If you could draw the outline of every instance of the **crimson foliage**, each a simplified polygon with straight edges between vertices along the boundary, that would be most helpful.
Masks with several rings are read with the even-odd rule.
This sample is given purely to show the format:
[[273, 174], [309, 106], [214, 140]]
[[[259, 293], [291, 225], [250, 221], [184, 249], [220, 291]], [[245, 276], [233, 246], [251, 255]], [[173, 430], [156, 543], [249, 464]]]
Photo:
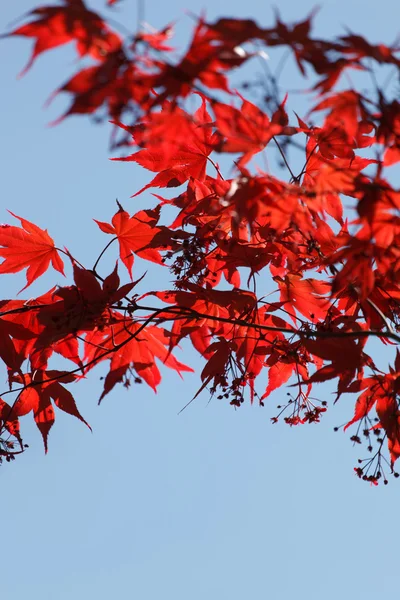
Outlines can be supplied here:
[[[91, 115], [101, 110], [113, 124], [112, 148], [130, 148], [122, 160], [136, 162], [154, 176], [135, 196], [150, 188], [182, 188], [170, 199], [154, 193], [156, 207], [130, 214], [119, 203], [110, 223], [95, 221], [108, 238], [93, 268], [85, 268], [73, 255], [57, 246], [45, 229], [11, 213], [20, 223], [0, 227], [0, 274], [26, 270], [26, 288], [51, 266], [64, 275], [64, 260], [72, 264], [73, 283], [52, 289], [38, 298], [1, 300], [0, 319], [0, 356], [8, 372], [10, 402], [0, 398], [0, 455], [8, 461], [24, 450], [19, 419], [31, 411], [45, 443], [55, 419], [54, 405], [84, 422], [68, 386], [102, 362], [109, 364], [100, 401], [119, 383], [143, 380], [155, 390], [162, 378], [157, 361], [181, 374], [193, 369], [175, 359], [174, 350], [182, 340], [188, 340], [205, 361], [199, 388], [238, 408], [246, 399], [264, 405], [267, 396], [293, 379], [292, 390], [272, 421], [282, 420], [291, 425], [318, 422], [328, 405], [310, 395], [315, 384], [334, 379], [337, 384], [336, 402], [343, 394], [355, 394], [355, 413], [343, 429], [356, 425], [353, 442], [365, 441], [370, 455], [355, 467], [357, 476], [374, 484], [384, 481], [400, 454], [400, 350], [386, 373], [378, 369], [365, 347], [369, 338], [390, 346], [399, 345], [400, 293], [400, 192], [389, 183], [389, 168], [400, 161], [400, 103], [376, 83], [375, 70], [390, 69], [397, 78], [400, 71], [399, 47], [371, 43], [352, 33], [327, 41], [311, 36], [312, 15], [290, 26], [279, 19], [268, 29], [251, 20], [222, 18], [213, 23], [198, 17], [187, 51], [177, 61], [170, 45], [174, 26], [150, 33], [142, 31], [123, 37], [81, 0], [65, 0], [56, 6], [40, 6], [26, 16], [26, 23], [5, 36], [25, 36], [36, 42], [25, 72], [44, 51], [72, 42], [78, 55], [92, 60], [56, 91], [70, 96], [71, 106], [58, 122], [73, 114]], [[288, 47], [307, 85], [312, 107], [308, 114], [290, 123], [286, 100], [270, 71], [265, 75], [263, 107], [231, 90], [230, 73], [271, 47]], [[140, 297], [134, 287], [135, 255], [169, 269], [174, 284], [167, 290], [153, 290]], [[117, 266], [109, 275], [99, 272], [100, 257], [118, 242], [119, 258], [130, 282], [121, 284]], [[254, 166], [253, 158], [269, 146], [279, 153], [283, 168], [274, 173]], [[343, 75], [353, 68], [372, 75], [369, 93], [346, 87]], [[225, 177], [215, 159], [218, 153], [233, 154], [231, 176]], [[70, 370], [56, 371], [51, 364], [55, 353], [71, 362]], [[301, 155], [301, 169], [295, 172], [288, 155], [292, 148]], [[280, 298], [270, 302], [265, 295], [267, 285], [274, 287]], [[261, 373], [269, 374], [266, 389], [258, 390], [257, 379]], [[173, 221], [166, 223], [165, 207], [176, 209]], [[352, 205], [351, 213], [343, 215], [343, 197]]]

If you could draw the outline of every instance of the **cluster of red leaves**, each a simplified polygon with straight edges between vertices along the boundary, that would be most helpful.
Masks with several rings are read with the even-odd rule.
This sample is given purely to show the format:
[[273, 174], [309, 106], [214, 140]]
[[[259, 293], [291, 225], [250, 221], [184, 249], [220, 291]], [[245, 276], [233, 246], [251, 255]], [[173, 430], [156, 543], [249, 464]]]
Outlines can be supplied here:
[[[221, 19], [211, 24], [199, 18], [187, 51], [176, 61], [169, 44], [174, 27], [151, 33], [139, 32], [124, 40], [81, 0], [65, 0], [63, 5], [37, 8], [29, 15], [29, 22], [8, 34], [35, 38], [35, 45], [27, 69], [43, 51], [74, 41], [78, 57], [88, 56], [92, 61], [56, 91], [70, 94], [73, 102], [65, 115], [92, 114], [102, 109], [114, 125], [114, 147], [133, 146], [133, 153], [117, 160], [135, 162], [155, 175], [135, 196], [150, 188], [184, 188], [170, 199], [154, 193], [158, 206], [131, 215], [120, 206], [110, 223], [95, 221], [103, 233], [113, 236], [90, 271], [65, 251], [58, 249], [47, 232], [18, 216], [22, 227], [3, 225], [0, 230], [0, 273], [13, 273], [26, 269], [27, 287], [51, 266], [64, 275], [63, 252], [73, 266], [74, 284], [55, 288], [36, 299], [2, 301], [0, 315], [0, 356], [7, 368], [10, 391], [17, 394], [13, 404], [0, 400], [0, 425], [22, 445], [18, 418], [31, 411], [47, 446], [47, 435], [55, 419], [54, 405], [83, 421], [71, 393], [63, 386], [85, 375], [102, 360], [110, 363], [100, 400], [119, 382], [143, 381], [155, 389], [162, 378], [155, 359], [177, 372], [192, 371], [172, 354], [180, 342], [187, 339], [205, 360], [199, 392], [206, 388], [238, 408], [245, 400], [246, 390], [263, 405], [266, 398], [292, 378], [297, 391], [279, 413], [289, 425], [318, 422], [328, 405], [310, 396], [315, 383], [337, 380], [337, 394], [358, 393], [354, 418], [346, 425], [365, 423], [364, 436], [378, 435], [378, 452], [355, 470], [360, 477], [375, 484], [384, 475], [382, 445], [387, 439], [391, 468], [400, 454], [400, 354], [387, 374], [379, 370], [365, 348], [370, 337], [385, 344], [399, 343], [400, 305], [400, 192], [392, 187], [385, 169], [400, 161], [400, 104], [377, 87], [367, 96], [354, 89], [336, 89], [348, 69], [370, 70], [371, 62], [400, 71], [399, 48], [369, 42], [352, 33], [329, 41], [311, 37], [312, 16], [289, 27], [278, 18], [269, 30], [251, 20]], [[274, 106], [263, 109], [230, 89], [229, 74], [264, 48], [289, 47], [304, 78], [312, 70], [317, 75], [310, 114], [290, 124], [286, 97], [280, 98], [275, 87]], [[139, 299], [133, 280], [134, 256], [168, 267], [174, 281], [170, 290], [148, 292]], [[119, 256], [132, 281], [121, 286], [116, 269], [104, 279], [98, 272], [98, 261], [114, 239], [119, 243]], [[279, 177], [259, 168], [250, 169], [251, 160], [266, 148], [274, 147], [283, 160], [286, 176]], [[224, 178], [214, 157], [219, 153], [236, 155], [230, 178]], [[293, 141], [302, 154], [302, 168], [295, 174], [284, 151]], [[73, 363], [70, 370], [58, 371], [48, 367], [54, 353]], [[355, 215], [349, 224], [342, 208], [345, 195]], [[269, 378], [263, 393], [257, 392], [256, 381], [265, 372]], [[172, 223], [165, 220], [172, 207], [176, 210]], [[266, 299], [272, 290], [279, 294], [271, 302]], [[117, 144], [115, 130], [123, 136]], [[376, 409], [375, 423], [369, 415]]]

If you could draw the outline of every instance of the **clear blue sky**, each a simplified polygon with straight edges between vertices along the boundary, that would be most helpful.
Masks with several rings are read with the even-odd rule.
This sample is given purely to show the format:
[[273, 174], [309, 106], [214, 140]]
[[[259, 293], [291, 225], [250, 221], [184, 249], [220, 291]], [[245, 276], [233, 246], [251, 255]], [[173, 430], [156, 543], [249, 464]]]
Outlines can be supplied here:
[[[92, 435], [81, 423], [59, 412], [49, 440], [49, 454], [44, 456], [41, 438], [29, 416], [23, 420], [25, 438], [31, 447], [24, 456], [0, 469], [2, 550], [0, 596], [6, 600], [108, 600], [112, 598], [147, 600], [261, 599], [332, 600], [355, 598], [395, 597], [399, 586], [397, 518], [400, 484], [391, 479], [390, 486], [373, 489], [357, 480], [352, 471], [359, 453], [342, 433], [333, 434], [333, 426], [348, 420], [354, 409], [348, 396], [317, 425], [294, 428], [269, 423], [280, 397], [279, 391], [264, 409], [246, 406], [237, 411], [204, 395], [179, 416], [178, 412], [199, 386], [196, 376], [186, 376], [183, 384], [175, 374], [166, 371], [157, 396], [144, 386], [133, 386], [129, 392], [119, 387], [97, 407], [102, 384], [95, 370], [87, 381], [79, 383], [74, 390], [81, 412], [94, 428]], [[131, 213], [141, 206], [142, 199], [129, 197], [150, 179], [149, 174], [128, 164], [109, 162], [107, 126], [95, 127], [85, 118], [73, 118], [53, 129], [45, 125], [63, 111], [66, 101], [58, 98], [49, 110], [41, 110], [46, 96], [74, 70], [72, 52], [65, 48], [43, 56], [27, 76], [17, 82], [16, 75], [26, 63], [30, 50], [29, 40], [17, 39], [0, 42], [0, 134], [0, 221], [10, 223], [7, 208], [47, 229], [60, 246], [65, 245], [84, 263], [91, 265], [105, 239], [91, 219], [108, 220], [115, 210], [116, 196]], [[343, 32], [343, 25], [371, 37], [371, 41], [391, 43], [397, 33], [399, 12], [395, 0], [325, 0], [316, 22], [320, 36]], [[145, 19], [157, 28], [179, 16], [181, 36], [190, 23], [182, 14], [186, 7], [198, 13], [204, 6], [209, 17], [228, 16], [256, 17], [264, 26], [273, 22], [270, 5], [253, 0], [224, 2], [170, 0], [166, 3], [146, 0]], [[33, 0], [1, 3], [0, 31], [6, 31], [10, 22], [38, 4]], [[278, 2], [284, 19], [304, 18], [314, 3], [309, 0]], [[136, 22], [135, 0], [126, 0], [113, 15], [127, 26]], [[12, 296], [21, 288], [22, 278], [2, 276], [2, 298]], [[56, 279], [47, 277], [31, 288], [32, 296], [46, 290]], [[188, 349], [184, 356], [199, 370], [202, 364]], [[105, 2], [91, 1], [93, 9], [102, 8]]]

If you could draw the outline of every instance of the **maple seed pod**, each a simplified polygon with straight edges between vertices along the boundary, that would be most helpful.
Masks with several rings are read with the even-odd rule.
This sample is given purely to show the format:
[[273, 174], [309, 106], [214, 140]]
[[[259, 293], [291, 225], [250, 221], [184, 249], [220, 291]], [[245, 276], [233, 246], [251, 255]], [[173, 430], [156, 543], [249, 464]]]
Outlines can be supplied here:
[[361, 441], [359, 437], [360, 436], [354, 435], [350, 437], [350, 441], [352, 441], [352, 442], [361, 444]]

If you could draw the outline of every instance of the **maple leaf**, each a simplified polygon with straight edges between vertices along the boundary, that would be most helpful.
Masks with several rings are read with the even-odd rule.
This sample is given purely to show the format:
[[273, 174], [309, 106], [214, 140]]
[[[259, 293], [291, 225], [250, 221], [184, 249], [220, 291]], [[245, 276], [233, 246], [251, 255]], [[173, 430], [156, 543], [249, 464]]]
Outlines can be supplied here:
[[356, 402], [354, 415], [352, 419], [345, 425], [344, 430], [345, 432], [348, 427], [366, 417], [374, 406], [377, 400], [377, 397], [370, 388], [375, 381], [373, 378], [366, 378], [361, 383], [361, 389], [366, 388], [358, 398]]
[[249, 313], [256, 307], [256, 297], [252, 292], [245, 290], [238, 289], [230, 290], [219, 290], [205, 289], [200, 286], [193, 283], [187, 282], [185, 287], [189, 291], [178, 291], [150, 292], [144, 296], [154, 295], [166, 302], [173, 303], [186, 307], [203, 314], [206, 318], [208, 314], [214, 314], [214, 312], [219, 310], [217, 307], [224, 309], [225, 314], [231, 317], [242, 313], [245, 314]]
[[20, 436], [20, 426], [18, 418], [13, 414], [13, 407], [11, 406], [0, 397], [0, 434], [3, 428], [4, 428], [19, 441], [21, 447], [22, 449], [22, 440]]
[[207, 26], [213, 33], [213, 35], [217, 34], [226, 43], [230, 43], [235, 47], [254, 38], [263, 38], [264, 34], [264, 30], [260, 28], [256, 22], [250, 19], [221, 18], [214, 23], [208, 23]]
[[153, 31], [150, 33], [146, 33], [141, 31], [136, 35], [135, 42], [144, 42], [148, 45], [155, 50], [167, 52], [174, 50], [175, 49], [165, 43], [173, 36], [174, 32], [174, 25], [175, 24], [171, 23], [167, 25], [160, 31]]
[[385, 152], [384, 161], [384, 165], [386, 166], [390, 166], [399, 162], [400, 160], [400, 144], [395, 144], [392, 146], [387, 148]]
[[63, 262], [56, 248], [52, 239], [45, 230], [40, 229], [39, 227], [9, 211], [11, 215], [18, 219], [21, 222], [22, 228], [8, 225], [0, 225], [0, 256], [5, 259], [0, 266], [0, 273], [15, 273], [27, 268], [26, 277], [27, 283], [21, 291], [25, 289], [30, 285], [41, 275], [46, 271], [51, 263], [54, 269], [64, 275]]
[[343, 36], [339, 39], [343, 45], [343, 50], [346, 54], [355, 55], [359, 59], [365, 57], [370, 57], [380, 63], [391, 63], [398, 64], [398, 60], [395, 56], [395, 52], [399, 50], [393, 44], [393, 47], [389, 47], [383, 44], [374, 45], [369, 42], [363, 37], [359, 35], [353, 34], [350, 32], [348, 36]]
[[369, 239], [363, 239], [362, 231], [353, 236], [342, 230], [338, 237], [339, 242], [341, 247], [329, 259], [330, 264], [340, 263], [343, 265], [340, 270], [336, 269], [334, 279], [332, 285], [332, 293], [336, 294], [344, 292], [349, 287], [357, 289], [360, 300], [365, 300], [370, 294], [375, 286], [376, 270], [374, 266], [379, 250], [371, 243]]
[[363, 388], [368, 387], [358, 398], [356, 404], [354, 417], [345, 426], [345, 430], [353, 424], [367, 416], [373, 407], [375, 406], [379, 421], [373, 428], [383, 428], [387, 437], [392, 469], [397, 459], [400, 457], [400, 412], [396, 396], [400, 389], [400, 379], [399, 375], [400, 361], [400, 355], [398, 351], [395, 363], [395, 370], [390, 366], [390, 373], [383, 375], [375, 375], [370, 378], [363, 379], [358, 387]]
[[[20, 319], [14, 320], [7, 318], [7, 312], [20, 309], [26, 304], [22, 301], [0, 301], [0, 310], [5, 314], [0, 320], [0, 357], [7, 366], [10, 371], [14, 373], [19, 371], [26, 357], [26, 353], [22, 350], [26, 343], [34, 338], [35, 334], [26, 327], [26, 323]], [[17, 313], [18, 317], [22, 316]]]
[[[240, 109], [218, 102], [213, 103], [213, 108], [216, 118], [216, 127], [222, 139], [217, 150], [220, 152], [237, 153], [245, 152], [238, 162], [238, 166], [243, 167], [251, 159], [253, 155], [263, 150], [272, 138], [276, 135], [283, 133], [287, 122], [287, 116], [284, 110], [285, 99], [279, 108], [272, 120], [255, 105], [240, 96], [242, 100], [242, 105]], [[298, 130], [293, 129], [290, 133], [294, 133]]]
[[253, 55], [249, 52], [246, 52], [243, 48], [234, 43], [234, 38], [230, 39], [228, 34], [222, 36], [213, 27], [208, 25], [203, 19], [199, 19], [187, 52], [176, 65], [163, 62], [158, 63], [159, 73], [153, 77], [154, 81], [153, 87], [160, 92], [153, 101], [152, 106], [161, 105], [167, 97], [175, 101], [178, 96], [185, 98], [196, 88], [197, 79], [205, 86], [212, 89], [219, 89], [229, 93], [229, 87], [225, 72], [232, 68], [240, 66]]
[[310, 36], [312, 20], [319, 9], [313, 9], [308, 18], [290, 26], [282, 22], [277, 14], [275, 27], [264, 31], [263, 39], [268, 46], [273, 46], [286, 45], [293, 51], [297, 65], [303, 76], [307, 76], [306, 67], [307, 63], [312, 66], [316, 73], [322, 75], [322, 79], [313, 87], [323, 93], [327, 92], [331, 89], [345, 69], [351, 66], [356, 66], [353, 60], [337, 56], [338, 44], [334, 42], [330, 42], [326, 40], [314, 40]]
[[[142, 123], [132, 128], [125, 128], [133, 134], [134, 142], [145, 148], [127, 157], [112, 160], [133, 161], [151, 171], [159, 173], [154, 179], [135, 194], [134, 197], [151, 187], [177, 187], [192, 177], [202, 182], [206, 177], [206, 167], [209, 156], [218, 141], [211, 127], [212, 120], [206, 108], [206, 100], [202, 96], [202, 104], [192, 117], [180, 108], [172, 106], [168, 103], [164, 103], [161, 113], [153, 114]], [[120, 126], [124, 128], [122, 124], [116, 123]]]
[[400, 159], [400, 104], [398, 100], [394, 100], [389, 103], [382, 98], [380, 98], [379, 107], [381, 112], [374, 116], [378, 117], [378, 123], [376, 135], [377, 142], [384, 144], [385, 148], [384, 159], [383, 161], [385, 166], [390, 166], [397, 163]]
[[[336, 401], [340, 398], [343, 393], [360, 390], [360, 379], [363, 375], [365, 365], [376, 371], [376, 367], [373, 361], [363, 350], [367, 338], [340, 337], [346, 335], [346, 332], [362, 331], [365, 326], [340, 315], [329, 323], [330, 330], [338, 335], [321, 339], [303, 339], [303, 345], [312, 356], [314, 363], [317, 367], [317, 371], [305, 379], [306, 384], [326, 381], [331, 379], [338, 378]], [[316, 326], [320, 330], [325, 331], [323, 323]], [[332, 363], [319, 368], [324, 361], [330, 361]], [[352, 390], [355, 385], [356, 389]]]
[[280, 301], [285, 303], [285, 308], [294, 320], [296, 321], [295, 313], [293, 309], [295, 309], [308, 319], [314, 322], [319, 320], [323, 320], [330, 305], [329, 299], [325, 296], [330, 292], [330, 285], [326, 282], [313, 279], [302, 279], [300, 275], [289, 274], [283, 279], [278, 276], [273, 278], [278, 284], [281, 292]]
[[157, 358], [168, 367], [177, 371], [180, 376], [182, 371], [193, 372], [191, 368], [177, 360], [170, 351], [170, 337], [168, 331], [155, 326], [149, 326], [144, 329], [139, 322], [124, 317], [113, 311], [114, 322], [105, 330], [98, 330], [86, 336], [85, 359], [92, 366], [102, 360], [110, 359], [110, 369], [105, 379], [103, 392], [100, 398], [99, 403], [113, 388], [118, 383], [125, 380], [125, 384], [128, 385], [127, 372], [133, 367], [138, 375], [155, 391], [161, 380], [161, 375], [155, 360]]
[[196, 393], [194, 399], [213, 381], [214, 389], [218, 386], [223, 387], [227, 381], [226, 374], [226, 369], [235, 347], [235, 345], [221, 337], [208, 347], [208, 361], [201, 373], [201, 379], [203, 383]]
[[381, 393], [378, 396], [376, 404], [376, 411], [380, 421], [380, 425], [382, 426], [386, 433], [388, 441], [388, 447], [391, 459], [391, 468], [400, 456], [400, 412], [397, 399], [394, 394], [389, 392], [385, 395]]
[[[164, 301], [188, 309], [186, 317], [173, 323], [171, 344], [176, 345], [184, 336], [189, 336], [195, 348], [207, 359], [208, 363], [202, 373], [202, 385], [195, 397], [213, 380], [213, 386], [225, 387], [222, 383], [227, 380], [228, 373], [232, 368], [231, 358], [235, 357], [235, 363], [243, 377], [243, 383], [247, 382], [250, 388], [250, 400], [253, 401], [255, 389], [254, 382], [265, 364], [265, 356], [270, 352], [271, 342], [284, 338], [281, 332], [268, 333], [257, 329], [257, 324], [272, 327], [286, 327], [286, 323], [280, 318], [270, 315], [265, 307], [257, 310], [254, 295], [247, 291], [238, 289], [230, 291], [207, 289], [191, 284], [187, 284], [190, 291], [166, 292], [157, 292], [151, 293]], [[209, 341], [212, 337], [217, 338], [210, 346]], [[235, 318], [240, 319], [240, 323], [234, 323]], [[234, 320], [230, 324], [229, 319]], [[248, 325], [244, 324], [247, 319]]]
[[[374, 128], [373, 123], [369, 120], [370, 116], [364, 106], [365, 100], [360, 94], [353, 90], [348, 90], [331, 94], [321, 102], [313, 108], [310, 112], [315, 112], [330, 109], [328, 116], [326, 117], [322, 135], [326, 140], [325, 144], [330, 146], [338, 152], [337, 156], [345, 157], [351, 154], [351, 149], [353, 146], [364, 147], [371, 145], [376, 138], [365, 136], [365, 133], [370, 133]], [[348, 139], [343, 143], [340, 143], [341, 137], [343, 142], [343, 136]], [[329, 142], [329, 137], [334, 138], [336, 134], [336, 143], [331, 139]], [[346, 141], [349, 149], [346, 152]], [[324, 155], [329, 158], [326, 153]], [[328, 147], [327, 151], [330, 152]]]
[[[71, 343], [71, 335], [75, 337], [77, 333], [92, 330], [96, 327], [106, 325], [110, 320], [108, 308], [119, 301], [131, 291], [136, 283], [130, 283], [119, 287], [119, 277], [117, 273], [117, 265], [111, 274], [105, 278], [101, 286], [93, 272], [82, 268], [74, 264], [74, 277], [75, 285], [57, 289], [52, 296], [52, 301], [42, 306], [38, 312], [38, 319], [40, 328], [34, 350], [43, 347], [51, 347], [55, 344], [54, 349], [67, 358], [72, 359], [76, 345]], [[76, 363], [81, 364], [79, 359], [76, 355]]]
[[279, 332], [269, 333], [261, 332], [254, 327], [258, 324], [267, 325], [271, 327], [284, 324], [282, 320], [267, 314], [266, 309], [257, 311], [252, 317], [252, 321], [249, 321], [249, 326], [241, 325], [225, 331], [225, 337], [231, 339], [231, 343], [237, 359], [236, 363], [242, 373], [243, 383], [247, 383], [250, 389], [250, 402], [253, 403], [255, 392], [255, 380], [267, 363], [266, 358], [272, 351], [272, 344], [276, 343], [278, 339], [282, 339], [283, 335]]
[[266, 362], [269, 367], [268, 372], [268, 384], [266, 390], [261, 399], [262, 400], [266, 398], [275, 390], [287, 382], [295, 370], [297, 362], [299, 361], [289, 356], [284, 352], [278, 350], [280, 349], [275, 349], [271, 353]]
[[84, 68], [63, 85], [52, 93], [46, 104], [49, 105], [59, 93], [66, 92], [73, 96], [72, 104], [64, 114], [50, 124], [57, 125], [68, 116], [76, 114], [91, 114], [104, 106], [107, 113], [111, 118], [113, 122], [119, 120], [124, 112], [132, 110], [139, 105], [144, 106], [152, 85], [151, 79], [146, 83], [145, 75], [134, 62], [130, 61], [122, 49], [106, 55], [101, 64]]
[[74, 264], [74, 286], [54, 288], [42, 296], [25, 302], [19, 301], [8, 301], [0, 304], [4, 314], [0, 321], [0, 355], [6, 363], [11, 373], [19, 372], [24, 359], [28, 359], [32, 370], [45, 370], [52, 355], [56, 353], [82, 368], [78, 335], [108, 323], [109, 317], [108, 307], [117, 303], [131, 291], [135, 284], [131, 283], [120, 286], [116, 266], [113, 272], [105, 278], [101, 286], [92, 271], [85, 270]]
[[[307, 160], [304, 172], [303, 185], [309, 194], [305, 194], [304, 200], [310, 209], [322, 214], [327, 213], [335, 219], [338, 223], [343, 224], [343, 207], [339, 194], [354, 195], [356, 182], [362, 170], [371, 164], [377, 163], [375, 159], [369, 159], [356, 156], [352, 158], [339, 158], [336, 154], [331, 161], [316, 150], [318, 143], [311, 137], [308, 142], [306, 151]], [[340, 138], [340, 148], [344, 140]]]
[[39, 7], [28, 13], [37, 18], [33, 22], [23, 25], [7, 35], [12, 36], [20, 36], [36, 38], [35, 45], [30, 60], [20, 75], [24, 74], [29, 70], [36, 59], [41, 53], [75, 40], [77, 52], [80, 57], [89, 54], [94, 58], [102, 60], [107, 53], [113, 51], [121, 45], [121, 40], [115, 33], [111, 31], [98, 14], [87, 9], [83, 0], [64, 0], [64, 6], [57, 6]]
[[118, 203], [119, 209], [112, 219], [112, 224], [107, 223], [95, 220], [100, 229], [105, 233], [115, 235], [119, 243], [120, 253], [120, 257], [132, 279], [132, 269], [134, 261], [134, 257], [133, 253], [144, 259], [160, 264], [162, 264], [162, 259], [160, 254], [160, 250], [166, 250], [171, 248], [179, 237], [185, 237], [184, 232], [171, 232], [166, 226], [157, 226], [160, 214], [160, 207], [150, 210], [143, 210], [131, 216]]
[[[33, 298], [27, 301], [7, 301], [2, 305], [0, 304], [3, 315], [0, 321], [0, 330], [2, 331], [3, 339], [0, 345], [0, 353], [9, 368], [9, 373], [20, 372], [20, 367], [25, 359], [29, 359], [32, 370], [37, 369], [45, 369], [50, 356], [55, 352], [81, 366], [79, 354], [79, 344], [74, 332], [67, 330], [62, 331], [62, 321], [58, 311], [60, 298], [57, 296], [56, 289], [52, 288], [49, 292], [37, 298]], [[46, 311], [48, 321], [43, 317]], [[8, 335], [12, 340], [12, 349]], [[1, 354], [2, 350], [5, 354]]]
[[55, 421], [55, 414], [52, 402], [61, 410], [81, 420], [91, 430], [90, 426], [79, 413], [74, 399], [72, 395], [61, 383], [69, 383], [75, 380], [76, 376], [67, 372], [52, 370], [36, 372], [22, 376], [14, 376], [13, 381], [24, 384], [26, 386], [20, 394], [12, 409], [12, 417], [15, 418], [25, 415], [33, 411], [34, 419], [37, 426], [42, 435], [46, 454], [48, 449], [47, 441], [49, 432]]

